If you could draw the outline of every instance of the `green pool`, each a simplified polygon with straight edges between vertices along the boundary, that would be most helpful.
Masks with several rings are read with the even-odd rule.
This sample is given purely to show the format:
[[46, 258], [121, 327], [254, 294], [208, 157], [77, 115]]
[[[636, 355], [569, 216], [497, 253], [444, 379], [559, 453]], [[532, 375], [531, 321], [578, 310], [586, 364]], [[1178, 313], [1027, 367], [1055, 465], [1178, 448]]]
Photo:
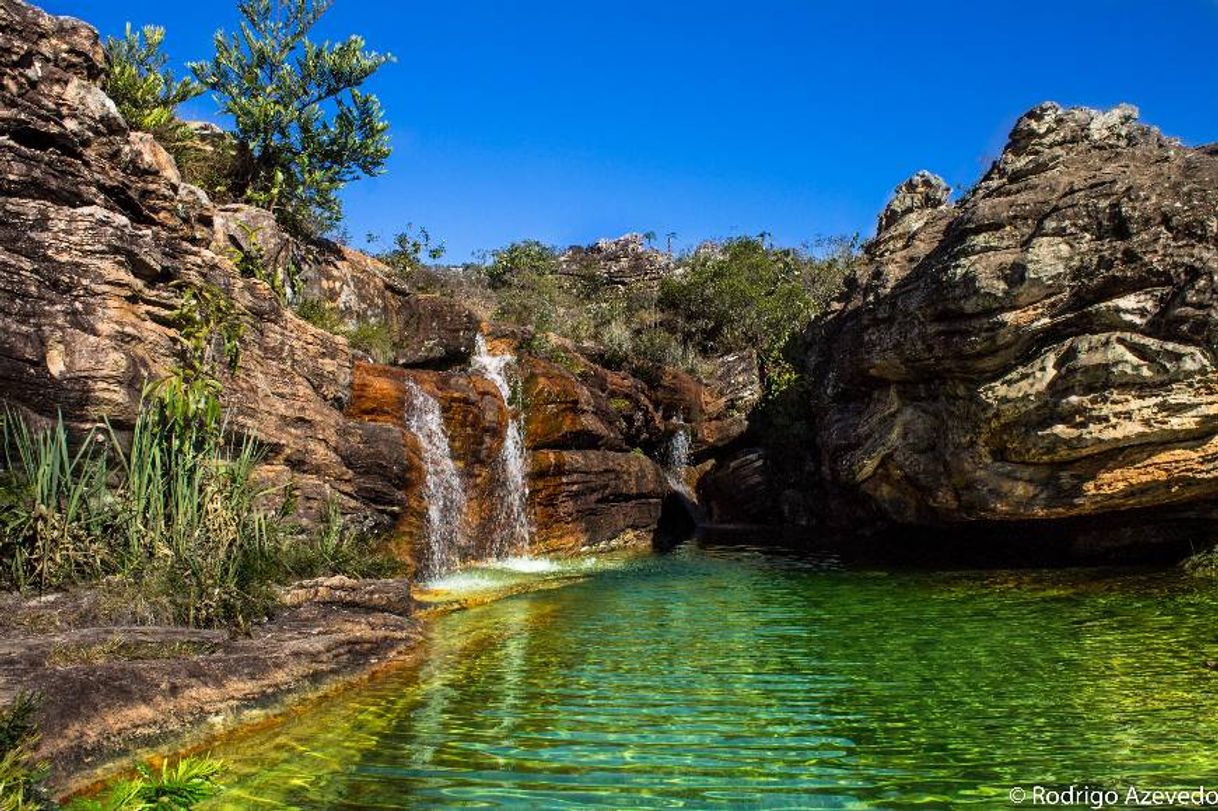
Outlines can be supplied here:
[[874, 808], [1007, 807], [1011, 787], [1079, 785], [1160, 788], [1218, 783], [1218, 675], [1203, 664], [1218, 657], [1218, 590], [1173, 572], [1098, 571], [951, 573], [855, 571], [742, 549], [690, 549], [665, 557], [635, 559], [562, 588], [516, 596], [436, 620], [421, 665], [401, 668], [280, 725], [233, 740], [213, 752], [231, 764], [221, 808], [583, 808]]

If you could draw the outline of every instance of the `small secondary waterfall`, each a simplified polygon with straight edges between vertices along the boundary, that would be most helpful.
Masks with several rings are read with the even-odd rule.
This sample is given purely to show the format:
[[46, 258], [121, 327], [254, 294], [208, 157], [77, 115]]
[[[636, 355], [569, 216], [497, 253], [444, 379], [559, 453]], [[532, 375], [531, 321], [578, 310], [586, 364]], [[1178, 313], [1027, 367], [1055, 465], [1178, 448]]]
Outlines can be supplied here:
[[407, 396], [406, 426], [418, 439], [422, 450], [425, 473], [424, 496], [426, 501], [425, 544], [423, 559], [418, 562], [421, 573], [427, 578], [449, 571], [458, 561], [458, 553], [465, 536], [465, 486], [453, 460], [439, 402], [413, 381], [406, 380]]
[[475, 340], [475, 354], [472, 360], [472, 368], [486, 377], [496, 385], [510, 414], [503, 445], [495, 464], [498, 489], [494, 518], [495, 533], [489, 553], [494, 557], [521, 553], [527, 550], [531, 532], [527, 512], [526, 451], [518, 416], [511, 409], [511, 386], [507, 377], [507, 370], [516, 360], [512, 354], [493, 355], [489, 351], [484, 336], [478, 334]]

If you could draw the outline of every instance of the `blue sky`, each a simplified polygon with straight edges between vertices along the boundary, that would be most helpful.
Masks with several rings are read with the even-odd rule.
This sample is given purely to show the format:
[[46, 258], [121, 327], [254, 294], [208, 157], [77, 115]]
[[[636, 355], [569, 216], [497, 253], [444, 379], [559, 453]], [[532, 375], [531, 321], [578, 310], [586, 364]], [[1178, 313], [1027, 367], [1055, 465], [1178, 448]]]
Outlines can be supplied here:
[[[919, 168], [934, 170], [956, 186], [971, 184], [998, 153], [1017, 116], [1042, 100], [1107, 107], [1128, 100], [1165, 132], [1193, 144], [1218, 140], [1218, 0], [960, 0], [956, 2], [829, 2], [765, 0], [750, 2], [488, 2], [392, 2], [337, 0], [318, 28], [318, 39], [361, 33], [372, 47], [398, 57], [371, 81], [391, 120], [394, 152], [384, 176], [355, 182], [345, 194], [348, 229], [358, 247], [369, 230], [388, 236], [408, 222], [423, 224], [447, 243], [451, 262], [526, 236], [564, 246], [633, 230], [678, 233], [678, 244], [765, 230], [785, 245], [843, 232], [869, 235], [892, 187]], [[126, 21], [167, 27], [166, 47], [175, 63], [209, 56], [211, 32], [237, 24], [235, 1], [41, 0], [45, 9], [86, 19], [105, 33], [120, 33]], [[187, 117], [219, 119], [206, 96], [186, 106]]]

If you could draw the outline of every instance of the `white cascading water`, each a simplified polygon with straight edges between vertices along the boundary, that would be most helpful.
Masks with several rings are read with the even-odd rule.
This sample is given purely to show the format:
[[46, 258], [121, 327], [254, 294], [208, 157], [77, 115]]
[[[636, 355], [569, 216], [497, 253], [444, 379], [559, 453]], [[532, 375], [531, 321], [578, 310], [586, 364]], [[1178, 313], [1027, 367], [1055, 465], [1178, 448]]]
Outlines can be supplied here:
[[423, 559], [418, 562], [423, 577], [434, 577], [452, 569], [459, 559], [459, 551], [464, 540], [466, 496], [464, 483], [454, 462], [439, 402], [414, 382], [407, 379], [406, 388], [408, 393], [406, 427], [418, 438], [422, 452], [425, 472], [424, 493], [427, 510]]
[[685, 469], [689, 466], [691, 443], [689, 429], [682, 423], [677, 431], [670, 438], [667, 445], [663, 462], [664, 473], [670, 485], [675, 489], [688, 495], [689, 491], [684, 477]]
[[495, 534], [489, 554], [496, 558], [524, 553], [528, 548], [530, 528], [527, 512], [526, 454], [519, 418], [511, 409], [511, 386], [507, 377], [507, 369], [516, 362], [512, 354], [493, 355], [489, 351], [484, 336], [478, 334], [475, 340], [475, 354], [472, 360], [472, 368], [493, 382], [499, 390], [510, 415], [503, 445], [496, 463], [496, 479], [499, 491], [495, 517]]

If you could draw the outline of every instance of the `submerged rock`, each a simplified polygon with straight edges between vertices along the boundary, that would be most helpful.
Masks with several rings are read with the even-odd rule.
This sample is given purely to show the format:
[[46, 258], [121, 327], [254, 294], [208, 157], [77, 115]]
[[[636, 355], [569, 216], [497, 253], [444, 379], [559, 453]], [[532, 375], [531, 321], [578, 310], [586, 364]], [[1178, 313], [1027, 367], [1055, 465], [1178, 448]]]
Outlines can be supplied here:
[[1105, 112], [1046, 104], [1029, 111], [1015, 126], [1005, 151], [975, 188], [954, 206], [947, 203], [945, 184], [922, 172], [896, 189], [846, 305], [814, 327], [809, 370], [821, 386], [811, 407], [824, 502], [842, 523], [859, 524], [861, 507], [882, 521], [922, 524], [1055, 519], [1116, 514], [1134, 508], [1209, 508], [1218, 493], [1218, 378], [1214, 354], [1218, 333], [1215, 285], [1218, 268], [1218, 156], [1182, 146], [1140, 122], [1129, 105]]

